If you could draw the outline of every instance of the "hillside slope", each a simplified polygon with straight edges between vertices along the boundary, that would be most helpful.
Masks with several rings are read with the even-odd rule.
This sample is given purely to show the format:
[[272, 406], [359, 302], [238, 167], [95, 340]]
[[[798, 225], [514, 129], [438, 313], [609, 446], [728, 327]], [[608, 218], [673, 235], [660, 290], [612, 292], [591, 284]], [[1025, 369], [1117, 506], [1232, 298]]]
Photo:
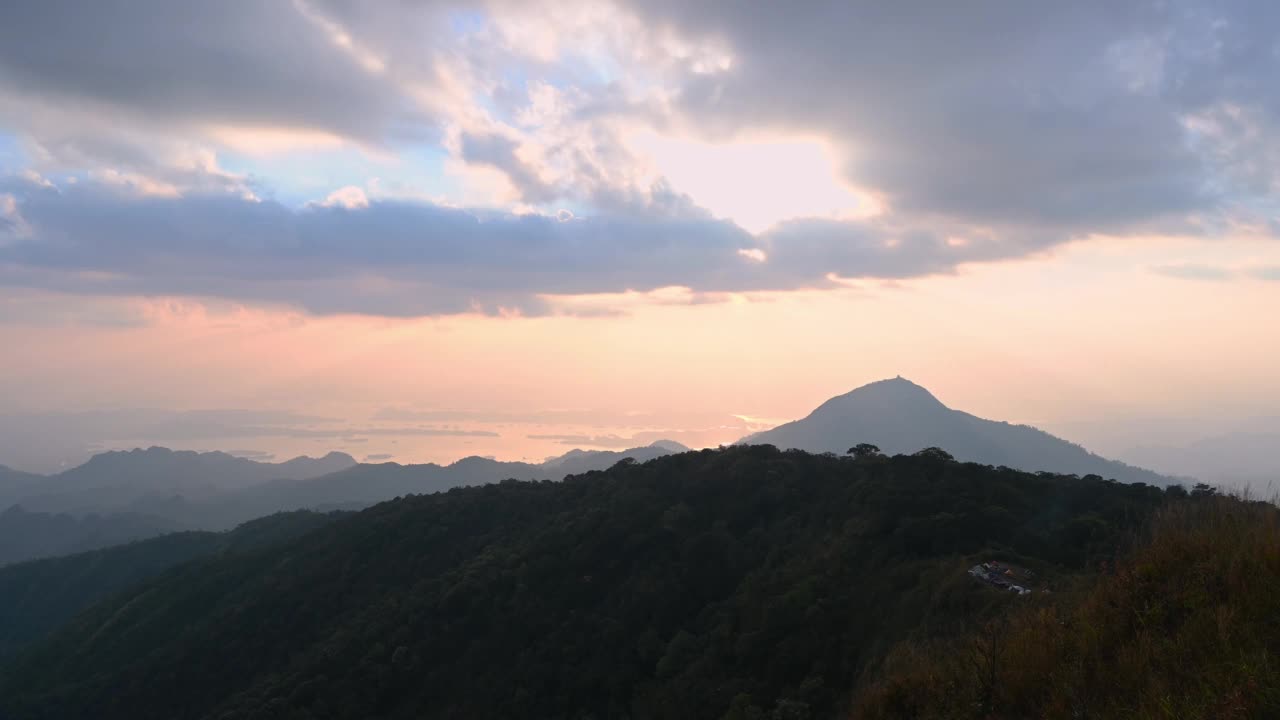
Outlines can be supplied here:
[[994, 554], [1033, 566], [1046, 578], [1076, 572], [1113, 553], [1121, 537], [1169, 499], [1159, 488], [1014, 472], [924, 456], [853, 460], [757, 446], [674, 455], [547, 483], [508, 482], [383, 503], [272, 552], [197, 561], [93, 608], [0, 673], [0, 714], [7, 718], [218, 718], [711, 717], [772, 710], [824, 717], [844, 706], [854, 680], [899, 639], [989, 612], [1020, 599], [975, 583], [964, 573], [974, 559]]
[[1128, 556], [1078, 594], [1037, 599], [989, 622], [978, 632], [942, 642], [904, 644], [893, 652], [883, 676], [863, 692], [853, 716], [859, 720], [889, 720], [899, 718], [1016, 720], [1029, 717], [1068, 720], [1074, 718], [1280, 718], [1280, 565], [1280, 513], [1273, 505], [1222, 498], [1207, 498], [1164, 509], [1153, 522], [1151, 532]]
[[235, 492], [189, 502], [184, 498], [165, 498], [135, 507], [150, 513], [173, 518], [189, 527], [221, 529], [270, 513], [302, 508], [322, 510], [356, 510], [400, 496], [447, 491], [452, 488], [490, 484], [510, 479], [523, 480], [563, 479], [566, 475], [604, 469], [627, 457], [641, 462], [672, 453], [672, 446], [656, 444], [622, 451], [573, 451], [542, 463], [506, 462], [472, 455], [447, 465], [382, 463], [357, 465], [314, 478], [268, 482]]
[[[472, 456], [450, 464], [357, 464], [348, 454], [331, 453], [321, 458], [300, 457], [280, 464], [255, 462], [219, 452], [201, 453], [154, 448], [98, 454], [82, 466], [48, 477], [20, 473], [0, 474], [0, 510], [17, 503], [28, 511], [81, 516], [89, 514], [155, 518], [161, 529], [225, 530], [258, 517], [301, 509], [325, 510], [355, 510], [403, 495], [444, 491], [451, 488], [499, 482], [506, 479], [560, 479], [566, 475], [607, 468], [626, 456], [641, 462], [687, 448], [666, 440], [651, 445], [620, 451], [572, 451], [541, 463], [507, 462]], [[104, 543], [73, 546], [74, 536], [64, 542], [72, 549], [12, 556], [11, 561], [103, 547]], [[153, 532], [133, 535], [120, 541], [158, 534]]]
[[80, 517], [64, 514], [28, 512], [20, 506], [14, 506], [0, 512], [0, 566], [32, 559], [70, 554], [140, 540], [180, 529], [176, 523], [153, 515], [134, 513], [93, 514]]
[[924, 388], [900, 377], [871, 383], [825, 402], [806, 417], [745, 438], [743, 444], [769, 443], [783, 449], [794, 448], [814, 452], [844, 452], [856, 443], [872, 443], [888, 454], [911, 453], [927, 447], [942, 447], [961, 460], [1031, 471], [1048, 471], [1083, 475], [1094, 474], [1127, 482], [1168, 485], [1171, 478], [1092, 454], [1079, 446], [1032, 427], [987, 420], [946, 407]]
[[0, 568], [0, 663], [23, 647], [45, 636], [82, 610], [116, 593], [134, 586], [170, 568], [197, 558], [222, 553], [243, 553], [265, 548], [296, 538], [335, 519], [336, 515], [294, 511], [262, 518], [225, 533], [199, 532], [181, 532], [88, 552], [44, 560], [36, 560]]

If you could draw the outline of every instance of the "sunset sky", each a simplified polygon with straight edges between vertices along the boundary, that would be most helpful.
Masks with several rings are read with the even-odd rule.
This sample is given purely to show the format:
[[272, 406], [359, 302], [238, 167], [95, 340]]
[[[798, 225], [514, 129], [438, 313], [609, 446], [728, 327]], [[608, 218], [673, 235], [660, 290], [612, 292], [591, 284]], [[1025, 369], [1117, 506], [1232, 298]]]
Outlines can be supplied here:
[[826, 398], [899, 373], [928, 388], [947, 404], [985, 417], [1033, 424], [1105, 453], [1241, 430], [1280, 433], [1280, 4], [1247, 1], [1079, 2], [438, 2], [52, 0], [0, 3], [0, 464], [47, 472], [102, 449], [156, 444], [269, 458], [342, 449], [363, 460], [450, 461], [469, 454], [533, 460], [575, 448], [626, 448], [664, 438], [712, 446], [805, 414]]

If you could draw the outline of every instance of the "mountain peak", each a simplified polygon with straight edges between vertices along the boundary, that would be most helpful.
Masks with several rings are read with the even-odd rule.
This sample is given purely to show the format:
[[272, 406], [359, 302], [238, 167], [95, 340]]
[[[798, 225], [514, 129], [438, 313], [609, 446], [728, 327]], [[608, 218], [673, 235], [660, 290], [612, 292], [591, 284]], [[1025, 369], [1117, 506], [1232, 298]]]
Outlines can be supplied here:
[[[353, 465], [357, 463], [354, 457], [345, 452], [339, 451], [331, 451], [322, 456], [315, 457], [308, 455], [300, 455], [283, 462], [275, 464], [281, 466], [330, 463], [342, 463]], [[270, 463], [259, 463], [262, 464], [272, 464]]]
[[1152, 484], [1167, 484], [1168, 479], [1146, 470], [1131, 467], [1095, 456], [1081, 447], [1028, 426], [1016, 426], [984, 419], [947, 407], [923, 387], [899, 376], [868, 384], [827, 401], [804, 418], [748, 437], [743, 442], [820, 452], [840, 452], [861, 442], [877, 445], [886, 454], [913, 453], [928, 447], [941, 447], [959, 460], [1012, 467], [1029, 471], [1045, 470], [1062, 473], [1091, 474]]
[[905, 410], [946, 410], [945, 406], [926, 388], [900, 376], [869, 383], [842, 395], [832, 398], [819, 407], [815, 412], [859, 405], [882, 409]]

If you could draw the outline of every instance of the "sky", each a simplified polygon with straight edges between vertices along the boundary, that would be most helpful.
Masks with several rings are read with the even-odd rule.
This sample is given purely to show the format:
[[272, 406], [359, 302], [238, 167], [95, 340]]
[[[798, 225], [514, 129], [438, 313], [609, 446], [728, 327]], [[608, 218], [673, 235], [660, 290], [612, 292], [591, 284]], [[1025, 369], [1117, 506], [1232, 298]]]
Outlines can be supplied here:
[[362, 459], [447, 462], [468, 455], [537, 460], [575, 447], [621, 449], [663, 438], [710, 447], [803, 415], [827, 398], [880, 378], [905, 375], [953, 406], [985, 417], [1034, 424], [1109, 455], [1232, 432], [1280, 432], [1280, 83], [1280, 6], [1251, 0], [883, 2], [455, 1], [228, 0], [216, 3], [51, 0], [0, 5], [0, 464], [47, 473], [102, 450], [154, 444], [278, 459], [339, 449]]

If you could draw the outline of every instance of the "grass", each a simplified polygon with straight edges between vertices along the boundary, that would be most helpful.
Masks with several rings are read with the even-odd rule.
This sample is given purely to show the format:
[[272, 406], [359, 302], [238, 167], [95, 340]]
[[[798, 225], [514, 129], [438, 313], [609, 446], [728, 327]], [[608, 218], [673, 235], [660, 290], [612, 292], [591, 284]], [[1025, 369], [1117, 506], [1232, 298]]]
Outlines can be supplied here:
[[1204, 496], [1176, 502], [1161, 511], [1121, 560], [1103, 570], [1080, 590], [1052, 596], [1037, 596], [1006, 615], [960, 638], [898, 646], [887, 660], [879, 679], [859, 693], [852, 716], [857, 719], [908, 718], [960, 720], [1125, 718], [1135, 720], [1213, 718], [1280, 718], [1280, 512], [1275, 505], [1236, 497]]

